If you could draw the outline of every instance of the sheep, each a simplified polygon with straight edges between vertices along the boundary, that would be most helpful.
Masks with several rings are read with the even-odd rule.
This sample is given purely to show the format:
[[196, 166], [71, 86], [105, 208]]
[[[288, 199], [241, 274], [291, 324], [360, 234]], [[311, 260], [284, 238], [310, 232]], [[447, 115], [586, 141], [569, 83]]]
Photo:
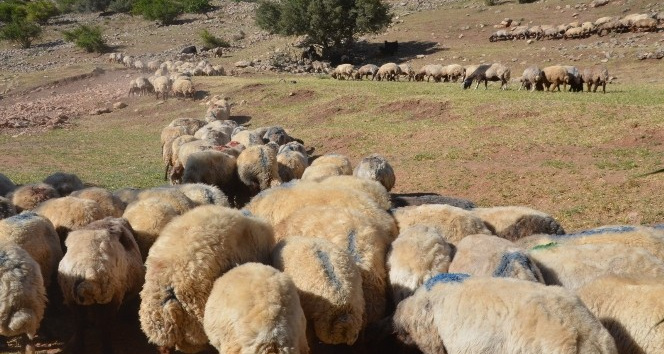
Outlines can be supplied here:
[[308, 152], [303, 144], [299, 142], [295, 141], [291, 141], [279, 147], [278, 154], [285, 153], [283, 152], [289, 151], [298, 152], [303, 155], [303, 156], [308, 157]]
[[[47, 299], [42, 275], [38, 264], [24, 249], [12, 242], [0, 242], [0, 280], [0, 301], [1, 305], [0, 310], [0, 335], [10, 337], [22, 335], [21, 344], [25, 353], [31, 354], [35, 353], [34, 339], [39, 328], [40, 323], [43, 318]], [[1, 342], [6, 342], [3, 337]]]
[[201, 183], [186, 183], [178, 186], [178, 189], [181, 191], [198, 206], [201, 205], [212, 204], [221, 206], [230, 207], [228, 199], [224, 193], [217, 187], [213, 185]]
[[77, 326], [70, 344], [76, 348], [75, 352], [85, 352], [84, 330], [90, 325], [88, 318], [94, 318], [98, 323], [98, 334], [106, 351], [112, 346], [108, 334], [114, 323], [115, 316], [122, 303], [137, 296], [142, 286], [145, 273], [141, 256], [130, 225], [124, 218], [107, 218], [93, 222], [69, 234], [65, 242], [67, 250], [58, 267], [58, 283], [62, 293], [64, 303], [83, 316], [77, 319]]
[[512, 28], [511, 33], [512, 39], [516, 39], [517, 40], [522, 39], [526, 39], [528, 36], [529, 31], [529, 27], [527, 26], [518, 26]]
[[280, 146], [288, 143], [295, 142], [302, 144], [305, 144], [302, 140], [292, 137], [280, 126], [272, 126], [268, 127], [262, 137], [264, 143], [273, 142], [277, 143]]
[[248, 187], [250, 194], [254, 195], [261, 191], [278, 185], [282, 182], [279, 175], [277, 160], [277, 153], [275, 149], [267, 145], [250, 146], [240, 153], [237, 159], [237, 173], [242, 183]]
[[353, 74], [354, 68], [352, 64], [339, 64], [333, 71], [331, 75], [334, 78], [340, 80], [345, 78], [346, 79], [350, 80], [353, 78]]
[[477, 206], [471, 201], [463, 199], [444, 196], [434, 193], [408, 193], [398, 194], [392, 193], [390, 196], [392, 208], [398, 208], [408, 206], [416, 206], [426, 204], [445, 204], [467, 210], [471, 210]]
[[30, 211], [26, 211], [20, 214], [1, 220], [0, 221], [0, 241], [11, 241], [24, 249], [39, 265], [44, 285], [47, 289], [50, 285], [55, 275], [58, 264], [63, 256], [62, 250], [58, 236], [53, 225], [49, 220]]
[[313, 206], [311, 207], [303, 208], [295, 212], [274, 227], [276, 240], [280, 240], [291, 236], [314, 237], [330, 241], [338, 247], [347, 251], [358, 268], [362, 278], [362, 286], [365, 302], [365, 322], [369, 323], [377, 321], [385, 315], [386, 307], [386, 296], [387, 272], [385, 268], [385, 256], [393, 237], [378, 220], [368, 218], [359, 211], [339, 207]]
[[651, 18], [642, 18], [637, 20], [636, 20], [632, 23], [631, 27], [632, 31], [637, 32], [642, 32], [657, 31], [658, 22], [657, 19]]
[[340, 175], [336, 176], [332, 176], [325, 178], [320, 181], [320, 184], [325, 186], [356, 190], [356, 191], [364, 193], [372, 199], [380, 209], [385, 210], [391, 209], [391, 203], [390, 196], [385, 187], [377, 181], [369, 179], [356, 177], [357, 176]]
[[498, 63], [490, 64], [486, 64], [478, 66], [477, 69], [470, 73], [466, 71], [467, 75], [463, 82], [463, 88], [466, 89], [472, 85], [473, 80], [477, 81], [476, 89], [478, 88], [480, 83], [484, 81], [486, 90], [488, 87], [488, 81], [500, 81], [501, 83], [500, 89], [507, 90], [507, 84], [510, 78], [510, 69], [504, 65]]
[[12, 204], [16, 207], [16, 212], [20, 212], [26, 210], [31, 210], [38, 206], [41, 203], [50, 199], [57, 198], [60, 196], [55, 188], [49, 184], [43, 183], [24, 185], [15, 189], [15, 190], [8, 195], [8, 199], [11, 199]]
[[570, 89], [569, 91], [574, 92], [583, 92], [583, 83], [582, 76], [580, 72], [577, 67], [573, 66], [563, 66], [566, 70], [568, 74]]
[[377, 154], [373, 154], [363, 158], [353, 171], [353, 175], [360, 178], [364, 178], [377, 181], [381, 183], [385, 187], [388, 192], [394, 187], [395, 181], [395, 176], [394, 171], [386, 158]]
[[564, 67], [559, 65], [544, 67], [542, 70], [544, 77], [543, 83], [547, 91], [553, 91], [557, 88], [560, 92], [560, 84], [563, 84], [563, 88], [566, 92], [567, 89], [566, 86], [570, 83], [570, 79], [567, 71]]
[[145, 282], [140, 294], [141, 300], [139, 312], [141, 328], [151, 343], [158, 345], [165, 352], [174, 347], [183, 352], [195, 352], [204, 348], [208, 341], [203, 328], [203, 318], [205, 305], [215, 280], [236, 265], [248, 262], [256, 262], [267, 263], [274, 244], [272, 227], [263, 220], [234, 209], [213, 205], [198, 206], [168, 223], [150, 249], [145, 264], [146, 269]]
[[[186, 128], [185, 135], [193, 135], [199, 129], [206, 125], [208, 122], [199, 119], [191, 118], [178, 118], [170, 122], [168, 127], [177, 127], [181, 126]], [[162, 140], [162, 144], [166, 142]]]
[[254, 146], [263, 144], [262, 137], [253, 131], [248, 130], [245, 130], [234, 133], [231, 137], [231, 140], [238, 142], [247, 148]]
[[526, 68], [523, 73], [519, 80], [521, 83], [519, 90], [523, 88], [532, 91], [539, 90], [543, 90], [543, 82], [544, 78], [542, 70], [535, 66], [531, 66]]
[[160, 142], [163, 150], [166, 145], [170, 145], [175, 138], [185, 135], [191, 135], [187, 133], [187, 128], [184, 126], [167, 126], [162, 129], [160, 136]]
[[508, 40], [512, 39], [512, 34], [505, 30], [499, 30], [490, 35], [489, 40], [491, 42], [499, 41], [504, 40]]
[[207, 124], [199, 129], [193, 134], [195, 138], [205, 140], [206, 136], [210, 132], [215, 131], [221, 133], [225, 136], [224, 140], [219, 142], [221, 146], [231, 141], [230, 138], [235, 127], [236, 123], [230, 120], [216, 120]]
[[166, 225], [179, 214], [171, 204], [162, 202], [159, 198], [153, 197], [137, 201], [128, 205], [122, 217], [128, 221], [134, 231], [134, 235], [143, 261], [146, 259], [150, 248]]
[[222, 146], [230, 142], [230, 136], [224, 132], [219, 130], [211, 129], [204, 129], [207, 127], [204, 127], [196, 133], [198, 136], [195, 135], [194, 137], [209, 143], [214, 146]]
[[116, 217], [121, 217], [126, 207], [125, 203], [115, 196], [109, 191], [103, 188], [95, 187], [90, 187], [76, 191], [70, 194], [70, 196], [96, 201], [101, 208], [104, 215]]
[[664, 305], [662, 301], [664, 294], [664, 286], [660, 279], [626, 278], [611, 276], [607, 276], [595, 280], [578, 289], [576, 293], [593, 314], [598, 318], [613, 337], [619, 353], [655, 353], [661, 351], [664, 340], [664, 328], [661, 324], [664, 317]]
[[494, 234], [502, 238], [512, 241], [535, 234], [555, 234], [560, 235], [565, 233], [564, 229], [554, 218], [547, 214], [527, 207], [517, 206], [505, 206], [501, 207], [477, 208], [470, 210], [475, 216], [483, 220], [488, 229]]
[[153, 84], [154, 80], [150, 82], [150, 78], [140, 77], [134, 79], [134, 86], [130, 85], [130, 95], [132, 92], [132, 87], [135, 94], [146, 95], [154, 92], [154, 88]]
[[625, 246], [620, 244], [592, 244], [580, 245], [551, 243], [531, 249], [529, 254], [541, 271], [547, 285], [561, 285], [568, 289], [575, 290], [599, 276], [613, 274], [623, 276], [633, 276], [658, 277], [664, 280], [664, 262], [642, 248]]
[[96, 201], [69, 196], [46, 201], [34, 209], [36, 213], [48, 219], [53, 225], [59, 237], [63, 252], [65, 249], [65, 241], [69, 233], [74, 230], [95, 221], [106, 217], [103, 210]]
[[142, 189], [131, 187], [128, 187], [113, 191], [113, 195], [126, 205], [128, 205], [137, 199], [138, 195], [142, 190]]
[[178, 214], [182, 214], [194, 208], [197, 204], [190, 200], [180, 189], [167, 186], [165, 187], [157, 187], [141, 191], [137, 196], [138, 201], [150, 198], [158, 198], [163, 203], [168, 203], [176, 210]]
[[174, 140], [173, 145], [173, 152], [171, 166], [172, 166], [169, 177], [169, 182], [172, 184], [177, 184], [182, 182], [182, 178], [187, 161], [190, 155], [194, 154], [194, 153], [213, 149], [214, 145], [207, 141], [201, 140], [194, 140], [181, 144], [177, 150], [174, 148], [183, 141], [189, 140], [185, 135]]
[[246, 263], [232, 269], [215, 281], [206, 304], [203, 323], [205, 332], [211, 343], [220, 353], [238, 353], [249, 354], [270, 352], [275, 353], [309, 354], [309, 348], [306, 336], [306, 320], [294, 282], [285, 274], [272, 267], [258, 263]]
[[602, 24], [597, 27], [597, 34], [601, 37], [610, 33], [614, 32], [618, 33], [622, 33], [628, 31], [629, 26], [625, 25], [619, 20], [614, 20], [607, 22]]
[[11, 192], [16, 189], [16, 186], [13, 181], [6, 176], [0, 173], [0, 197], [2, 197], [6, 196]]
[[442, 234], [434, 228], [422, 225], [415, 225], [401, 229], [397, 238], [392, 244], [387, 257], [387, 265], [389, 276], [389, 281], [392, 293], [392, 298], [395, 305], [414, 293], [416, 289], [429, 279], [440, 273], [447, 273], [452, 260], [453, 252], [451, 245], [446, 242]]
[[174, 81], [171, 89], [176, 98], [180, 93], [184, 98], [191, 97], [193, 100], [196, 91], [191, 80], [181, 79], [177, 79], [179, 80]]
[[156, 98], [157, 99], [159, 99], [160, 93], [163, 101], [164, 99], [164, 101], [168, 98], [168, 94], [171, 90], [171, 83], [168, 77], [162, 76], [155, 78], [153, 85]]
[[443, 68], [443, 72], [444, 72], [447, 79], [445, 80], [449, 81], [456, 82], [461, 78], [465, 76], [465, 68], [460, 65], [456, 64], [451, 64], [444, 67]]
[[329, 63], [316, 60], [311, 63], [311, 64], [313, 72], [318, 73], [328, 73], [330, 68]]
[[371, 80], [374, 80], [379, 68], [376, 65], [372, 64], [367, 64], [361, 67], [360, 67], [356, 73], [356, 79], [368, 78], [371, 77]]
[[57, 190], [59, 196], [63, 197], [68, 195], [72, 192], [84, 188], [84, 185], [80, 178], [74, 174], [70, 174], [61, 172], [57, 172], [50, 175], [43, 180], [43, 182], [52, 186]]
[[12, 202], [7, 198], [0, 196], [0, 220], [10, 217], [16, 214], [16, 209]]
[[584, 35], [588, 36], [591, 35], [596, 32], [596, 27], [594, 23], [592, 22], [587, 21], [582, 23], [581, 28], [583, 29], [584, 33]]
[[146, 66], [147, 70], [152, 71], [154, 71], [160, 68], [161, 64], [158, 60], [151, 60], [146, 63]]
[[380, 81], [382, 80], [389, 81], [399, 81], [399, 77], [401, 74], [401, 68], [397, 64], [393, 63], [386, 63], [381, 66], [376, 74], [376, 79]]
[[583, 82], [587, 83], [587, 91], [590, 92], [593, 86], [593, 92], [596, 92], [598, 87], [601, 85], [603, 90], [601, 91], [606, 94], [606, 85], [608, 81], [609, 77], [608, 70], [605, 66], [593, 66], [584, 70], [582, 76]]
[[563, 38], [566, 40], [572, 38], [572, 39], [577, 38], [582, 38], [586, 33], [583, 28], [579, 27], [575, 27], [569, 29], [564, 32]]
[[471, 277], [461, 274], [442, 274], [431, 279], [416, 291], [414, 295], [404, 300], [398, 305], [391, 322], [391, 328], [398, 338], [398, 344], [416, 345], [425, 353], [574, 353], [592, 353], [617, 354], [616, 346], [609, 333], [576, 296], [561, 287], [548, 287], [538, 283], [507, 278]]
[[334, 153], [321, 156], [314, 160], [304, 172], [302, 176], [302, 180], [318, 181], [325, 178], [325, 177], [337, 175], [352, 175], [353, 171], [350, 160], [346, 156], [339, 154]]
[[284, 150], [283, 152], [279, 152], [276, 157], [280, 179], [284, 182], [288, 182], [294, 179], [300, 179], [305, 170], [308, 166], [308, 160], [307, 156], [298, 151]]
[[180, 180], [183, 170], [173, 171], [173, 166], [177, 163], [180, 168], [184, 168], [182, 164], [178, 164], [179, 159], [178, 153], [181, 146], [191, 142], [199, 141], [196, 146], [199, 147], [203, 144], [207, 146], [207, 142], [203, 142], [191, 135], [183, 135], [174, 139], [169, 143], [164, 144], [162, 150], [162, 157], [165, 164], [164, 175], [164, 180], [168, 180], [172, 184]]
[[129, 68], [131, 67], [134, 60], [133, 56], [125, 55], [122, 60], [123, 63], [125, 67]]
[[208, 108], [205, 117], [205, 119], [208, 123], [215, 120], [229, 120], [232, 106], [228, 98], [215, 97], [208, 102]]
[[480, 218], [476, 217], [472, 212], [451, 206], [442, 204], [429, 204], [425, 205], [405, 207], [395, 209], [392, 213], [400, 229], [415, 225], [425, 225], [433, 227], [444, 236], [447, 242], [456, 243], [466, 236], [476, 234], [491, 234]]
[[236, 205], [235, 196], [241, 192], [239, 186], [239, 182], [237, 177], [238, 169], [237, 159], [235, 157], [220, 151], [211, 150], [192, 153], [188, 159], [183, 171], [182, 183], [202, 183], [215, 186], [224, 194], [230, 197], [230, 201], [232, 205]]
[[408, 82], [414, 79], [415, 73], [411, 65], [409, 64], [403, 63], [405, 64], [400, 64], [398, 65], [400, 69], [400, 75], [406, 76], [408, 78]]
[[146, 69], [146, 65], [141, 61], [139, 60], [135, 60], [132, 64], [133, 67], [139, 71], [143, 71]]
[[509, 241], [496, 236], [479, 234], [477, 235], [469, 235], [456, 244], [456, 251], [454, 258], [449, 266], [449, 273], [462, 273], [480, 276], [509, 277], [529, 281], [544, 283], [543, 277], [539, 269], [528, 255], [525, 249], [521, 248]]
[[365, 303], [362, 290], [362, 280], [357, 267], [349, 254], [327, 240], [316, 238], [305, 238], [294, 236], [280, 241], [272, 251], [272, 265], [290, 277], [293, 281], [297, 289], [308, 326], [312, 328], [317, 338], [324, 343], [331, 344], [354, 344], [362, 328]]

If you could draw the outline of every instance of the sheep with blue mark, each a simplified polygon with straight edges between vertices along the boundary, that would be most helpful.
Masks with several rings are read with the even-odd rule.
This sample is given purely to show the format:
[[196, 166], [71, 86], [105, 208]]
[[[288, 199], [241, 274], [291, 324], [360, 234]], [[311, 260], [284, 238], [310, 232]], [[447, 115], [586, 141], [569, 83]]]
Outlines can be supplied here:
[[593, 314], [599, 319], [615, 339], [616, 345], [620, 353], [658, 353], [662, 351], [664, 343], [664, 294], [664, 285], [661, 279], [649, 279], [640, 277], [630, 278], [607, 276], [595, 280], [578, 289], [576, 293]]
[[320, 181], [321, 185], [340, 188], [346, 188], [353, 189], [366, 194], [372, 198], [381, 209], [388, 210], [391, 208], [391, 204], [390, 195], [384, 186], [380, 182], [369, 179], [361, 178], [355, 176], [343, 175], [339, 175], [337, 176], [332, 176], [324, 178]]
[[332, 153], [317, 157], [304, 171], [301, 180], [318, 181], [330, 176], [343, 175], [352, 175], [353, 171], [352, 165], [348, 157], [340, 154]]
[[481, 234], [485, 234], [490, 235], [491, 233], [486, 227], [480, 218], [476, 217], [472, 212], [459, 208], [448, 205], [440, 204], [426, 204], [428, 205], [412, 206], [394, 209], [392, 213], [400, 229], [415, 225], [426, 225], [436, 228], [445, 238], [447, 242], [456, 243], [468, 235]]
[[38, 214], [48, 219], [53, 225], [59, 237], [61, 245], [63, 251], [65, 251], [65, 240], [70, 232], [94, 221], [102, 219], [107, 216], [97, 202], [92, 200], [79, 198], [70, 196], [51, 199], [38, 206], [34, 211]]
[[134, 231], [134, 235], [143, 260], [146, 259], [150, 248], [154, 243], [165, 226], [173, 219], [180, 214], [176, 210], [171, 204], [162, 202], [158, 197], [153, 197], [140, 200], [129, 204], [122, 216], [128, 221]]
[[43, 182], [52, 186], [57, 190], [59, 196], [63, 197], [68, 195], [74, 191], [79, 190], [84, 188], [84, 185], [80, 178], [76, 175], [62, 172], [57, 172], [52, 174], [45, 178]]
[[43, 183], [32, 184], [24, 185], [15, 189], [15, 190], [8, 195], [8, 199], [10, 199], [15, 207], [17, 212], [20, 212], [26, 210], [32, 210], [38, 206], [41, 203], [51, 199], [60, 197], [60, 196], [56, 189], [49, 184]]
[[563, 228], [552, 216], [537, 210], [531, 208], [520, 206], [497, 206], [499, 207], [475, 208], [471, 210], [473, 214], [483, 220], [488, 229], [494, 234], [502, 238], [512, 241], [535, 234], [555, 234], [560, 235], [565, 233]]
[[376, 154], [371, 155], [363, 158], [353, 171], [353, 175], [359, 178], [363, 178], [376, 181], [383, 185], [388, 192], [394, 187], [396, 177], [393, 169], [387, 160], [387, 159], [380, 155]]
[[10, 217], [16, 214], [16, 209], [12, 202], [7, 198], [0, 196], [0, 220]]
[[538, 246], [529, 251], [529, 255], [536, 263], [542, 274], [547, 285], [560, 285], [571, 290], [575, 290], [596, 278], [607, 275], [654, 277], [664, 280], [664, 262], [643, 248], [626, 246], [621, 244], [590, 244], [574, 245], [553, 243], [548, 245]]
[[412, 295], [399, 304], [391, 322], [386, 325], [388, 331], [395, 333], [399, 344], [418, 347], [423, 353], [521, 353], [525, 354], [554, 353], [584, 353], [613, 354], [617, 352], [613, 339], [608, 332], [576, 296], [561, 287], [548, 287], [543, 284], [507, 278], [475, 277], [459, 274], [442, 274], [429, 280]]
[[513, 243], [497, 236], [480, 234], [476, 235], [470, 235], [464, 238], [455, 244], [456, 248], [456, 252], [452, 261], [449, 267], [449, 272], [454, 273], [464, 273], [476, 276], [483, 276], [506, 277], [519, 279], [529, 281], [544, 283], [541, 272], [534, 262], [528, 255], [527, 251], [519, 247]]
[[328, 240], [349, 254], [360, 272], [362, 279], [362, 288], [366, 306], [364, 311], [365, 315], [365, 323], [370, 323], [385, 317], [386, 308], [387, 272], [385, 268], [385, 257], [393, 237], [380, 223], [351, 208], [345, 208], [325, 206], [307, 206], [295, 212], [274, 227], [276, 240], [285, 239], [291, 236], [312, 237]]
[[348, 253], [336, 246], [331, 242], [323, 239], [292, 236], [280, 241], [272, 251], [272, 265], [283, 272], [291, 278], [297, 287], [302, 307], [309, 327], [320, 341], [327, 344], [344, 344], [351, 345], [355, 343], [362, 328], [365, 306], [362, 289], [362, 280], [359, 270]]
[[187, 160], [182, 177], [182, 183], [188, 184], [197, 183], [201, 183], [216, 186], [220, 191], [229, 196], [231, 202], [235, 206], [235, 196], [238, 191], [239, 182], [237, 176], [238, 169], [237, 160], [234, 156], [215, 150], [198, 151], [191, 154]]
[[13, 181], [6, 176], [4, 174], [0, 173], [0, 197], [2, 197], [6, 196], [15, 189], [16, 189], [16, 186]]
[[69, 344], [72, 352], [81, 353], [87, 352], [85, 330], [94, 328], [105, 352], [111, 350], [111, 330], [116, 323], [115, 318], [120, 307], [124, 302], [136, 298], [143, 284], [145, 271], [138, 246], [134, 238], [133, 231], [126, 219], [107, 217], [70, 232], [65, 242], [67, 250], [58, 267], [58, 283], [62, 292], [64, 304], [70, 307], [77, 315], [75, 332]]
[[45, 288], [48, 288], [55, 276], [58, 265], [63, 256], [63, 252], [60, 244], [60, 240], [52, 223], [47, 219], [31, 211], [26, 211], [22, 213], [2, 220], [0, 220], [0, 241], [11, 241], [24, 249], [39, 265]]
[[442, 234], [434, 228], [422, 225], [415, 225], [401, 229], [398, 236], [391, 245], [387, 258], [387, 266], [389, 274], [389, 280], [392, 292], [392, 299], [395, 305], [411, 295], [427, 280], [440, 273], [447, 273], [453, 256], [453, 246], [446, 242]]
[[277, 149], [270, 145], [256, 145], [252, 146], [248, 146], [245, 150], [241, 152], [237, 159], [237, 173], [242, 183], [248, 187], [252, 196], [261, 191], [271, 187], [278, 186], [281, 182], [278, 169], [277, 158]]
[[115, 196], [109, 191], [103, 188], [95, 187], [89, 187], [71, 193], [70, 196], [96, 201], [99, 205], [104, 215], [116, 217], [121, 217], [126, 207], [125, 203]]
[[248, 262], [268, 263], [274, 243], [274, 237], [272, 227], [262, 219], [245, 214], [241, 211], [214, 205], [204, 205], [193, 209], [168, 223], [150, 249], [145, 265], [146, 269], [145, 283], [140, 294], [141, 300], [139, 312], [141, 327], [150, 342], [157, 345], [164, 353], [170, 352], [174, 347], [181, 351], [190, 353], [202, 350], [208, 342], [203, 326], [204, 308], [215, 280], [236, 265]]
[[212, 345], [221, 353], [253, 354], [258, 353], [291, 354], [310, 354], [306, 336], [306, 321], [295, 284], [289, 276], [272, 267], [258, 263], [245, 263], [232, 269], [216, 280], [205, 305], [204, 329]]
[[12, 242], [2, 241], [0, 245], [0, 302], [4, 306], [0, 306], [0, 349], [6, 349], [6, 337], [21, 336], [20, 340], [23, 351], [28, 354], [35, 354], [34, 340], [44, 315], [47, 300], [45, 287], [39, 265], [24, 249]]

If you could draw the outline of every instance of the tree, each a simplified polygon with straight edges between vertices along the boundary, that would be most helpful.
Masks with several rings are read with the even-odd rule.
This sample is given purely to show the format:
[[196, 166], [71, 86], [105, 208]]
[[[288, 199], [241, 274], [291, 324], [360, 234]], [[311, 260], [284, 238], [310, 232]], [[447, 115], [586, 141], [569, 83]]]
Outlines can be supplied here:
[[29, 48], [34, 40], [41, 36], [42, 30], [40, 26], [34, 22], [18, 17], [20, 18], [14, 18], [11, 22], [4, 25], [0, 31], [0, 39], [9, 40], [9, 41], [18, 42], [22, 48]]
[[178, 16], [184, 12], [183, 5], [179, 2], [171, 0], [139, 0], [134, 3], [132, 13], [141, 15], [148, 20], [156, 20], [162, 25], [172, 24]]
[[344, 49], [352, 46], [355, 36], [367, 33], [377, 33], [386, 27], [391, 21], [391, 15], [388, 11], [388, 6], [379, 0], [284, 0], [277, 2], [262, 0], [259, 4], [256, 14], [256, 24], [260, 27], [271, 32], [286, 35], [308, 35], [314, 43], [320, 44], [324, 49], [324, 54], [333, 48], [338, 49]]
[[38, 0], [26, 4], [27, 19], [38, 23], [42, 25], [46, 24], [50, 18], [60, 13], [54, 3], [48, 0]]

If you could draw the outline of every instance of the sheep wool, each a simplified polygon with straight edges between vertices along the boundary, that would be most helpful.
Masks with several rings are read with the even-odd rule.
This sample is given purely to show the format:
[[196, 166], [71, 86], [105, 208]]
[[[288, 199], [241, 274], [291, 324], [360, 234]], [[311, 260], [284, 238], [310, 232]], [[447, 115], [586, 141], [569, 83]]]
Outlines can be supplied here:
[[384, 210], [389, 210], [391, 207], [390, 195], [385, 187], [377, 181], [348, 175], [340, 175], [336, 176], [332, 176], [324, 178], [320, 181], [321, 185], [340, 188], [350, 188], [366, 194], [373, 199], [380, 208]]
[[103, 188], [95, 187], [91, 187], [72, 192], [70, 195], [74, 197], [96, 201], [102, 209], [104, 216], [121, 217], [126, 206], [127, 205], [109, 191]]
[[480, 218], [476, 217], [472, 212], [459, 208], [442, 204], [424, 204], [426, 205], [413, 206], [398, 208], [393, 211], [393, 215], [400, 229], [419, 224], [434, 227], [445, 237], [447, 242], [456, 243], [468, 235], [479, 234], [491, 234]]
[[7, 198], [0, 196], [0, 220], [10, 217], [16, 214], [16, 209], [12, 202]]
[[52, 223], [47, 219], [31, 211], [26, 211], [20, 214], [0, 221], [0, 241], [11, 241], [24, 249], [39, 265], [45, 287], [49, 287], [54, 276], [59, 263], [63, 256], [59, 238]]
[[521, 353], [525, 354], [554, 353], [618, 353], [612, 337], [576, 296], [561, 287], [548, 287], [543, 284], [508, 278], [469, 277], [465, 275], [445, 274], [440, 279], [436, 277], [399, 304], [393, 318], [394, 331], [402, 342], [415, 344], [425, 353]]
[[77, 175], [60, 172], [57, 172], [45, 178], [43, 182], [52, 186], [57, 190], [59, 196], [66, 196], [75, 191], [84, 188], [84, 184]]
[[392, 244], [387, 259], [387, 266], [389, 273], [389, 280], [392, 292], [392, 298], [395, 305], [415, 292], [417, 288], [434, 276], [440, 273], [447, 273], [452, 260], [453, 250], [450, 244], [446, 242], [442, 234], [432, 227], [421, 225], [415, 225], [401, 230], [397, 238]]
[[353, 171], [353, 175], [360, 178], [364, 178], [377, 181], [383, 185], [388, 192], [394, 187], [395, 181], [395, 174], [393, 169], [385, 157], [376, 154], [374, 154], [363, 158]]
[[194, 202], [190, 199], [179, 189], [170, 187], [157, 187], [141, 191], [138, 195], [138, 201], [150, 198], [157, 198], [163, 203], [167, 203], [180, 215], [188, 211], [196, 206]]
[[277, 155], [277, 160], [279, 175], [283, 182], [287, 182], [292, 180], [301, 178], [304, 171], [308, 166], [308, 160], [305, 155], [304, 155], [298, 151], [285, 150], [284, 152], [280, 151]]
[[43, 318], [47, 299], [42, 276], [39, 266], [26, 251], [12, 242], [0, 242], [0, 282], [0, 301], [3, 305], [0, 309], [0, 335], [10, 337], [26, 334], [29, 341], [25, 349], [25, 353], [35, 353], [35, 348], [32, 342], [39, 328], [40, 323]]
[[178, 186], [178, 188], [181, 191], [198, 206], [201, 205], [212, 204], [221, 206], [230, 207], [228, 199], [219, 188], [213, 185], [201, 183], [186, 183]]
[[245, 150], [241, 152], [237, 159], [237, 173], [241, 181], [255, 194], [265, 189], [279, 185], [282, 182], [279, 176], [276, 152], [271, 147], [264, 145], [256, 145], [254, 146], [248, 146]]
[[135, 239], [140, 251], [143, 261], [147, 258], [148, 252], [164, 227], [174, 218], [179, 215], [173, 206], [168, 203], [163, 202], [158, 198], [148, 198], [129, 204], [122, 217], [128, 221], [134, 231]]
[[190, 155], [184, 168], [184, 172], [182, 178], [182, 182], [186, 184], [191, 184], [195, 183], [216, 186], [220, 192], [230, 195], [234, 192], [237, 178], [238, 166], [236, 158], [221, 151], [211, 150], [207, 150], [194, 153]]
[[488, 229], [497, 236], [512, 241], [535, 234], [564, 234], [565, 232], [563, 228], [554, 218], [547, 214], [530, 208], [519, 206], [503, 206], [501, 207], [477, 208], [470, 210], [473, 214], [483, 220]]
[[189, 353], [198, 351], [205, 347], [208, 340], [203, 328], [204, 307], [215, 280], [236, 265], [248, 262], [268, 263], [270, 251], [274, 245], [274, 237], [272, 227], [261, 219], [245, 214], [241, 211], [214, 205], [203, 205], [191, 210], [168, 223], [150, 249], [145, 263], [146, 269], [145, 284], [140, 294], [141, 300], [139, 313], [141, 326], [149, 341], [163, 348], [174, 348]]
[[309, 349], [306, 336], [306, 320], [300, 302], [296, 286], [288, 276], [272, 267], [258, 263], [246, 263], [232, 269], [215, 281], [205, 307], [204, 328], [211, 344], [221, 353], [253, 354], [258, 353], [293, 354], [309, 354]]
[[305, 171], [302, 176], [302, 180], [319, 181], [329, 176], [344, 175], [353, 175], [353, 170], [352, 165], [349, 159], [345, 156], [340, 154], [333, 153], [331, 154], [326, 154], [315, 159]]
[[345, 344], [352, 345], [357, 339], [362, 327], [365, 306], [362, 290], [362, 280], [359, 272], [350, 255], [327, 240], [315, 238], [291, 237], [280, 241], [274, 249], [272, 255], [272, 265], [283, 272], [291, 278], [297, 287], [302, 308], [308, 323], [313, 329], [318, 339], [324, 343], [331, 344]]
[[143, 190], [139, 188], [127, 187], [114, 191], [113, 194], [115, 196], [126, 205], [128, 205], [136, 200], [137, 200], [138, 194]]
[[15, 207], [17, 212], [20, 212], [24, 210], [31, 210], [37, 207], [40, 203], [53, 198], [57, 198], [60, 196], [56, 190], [50, 184], [42, 183], [26, 185], [17, 188], [9, 195], [11, 200]]
[[69, 232], [73, 230], [105, 217], [102, 209], [96, 201], [68, 196], [64, 197], [48, 200], [35, 209], [35, 212], [51, 221], [60, 239], [63, 250], [65, 250], [64, 244]]
[[454, 273], [464, 273], [477, 276], [484, 276], [507, 277], [544, 283], [541, 272], [535, 263], [529, 256], [526, 250], [520, 248], [513, 243], [500, 237], [489, 235], [480, 234], [476, 235], [470, 235], [464, 238], [456, 244], [456, 251], [454, 258], [449, 266], [449, 272]]

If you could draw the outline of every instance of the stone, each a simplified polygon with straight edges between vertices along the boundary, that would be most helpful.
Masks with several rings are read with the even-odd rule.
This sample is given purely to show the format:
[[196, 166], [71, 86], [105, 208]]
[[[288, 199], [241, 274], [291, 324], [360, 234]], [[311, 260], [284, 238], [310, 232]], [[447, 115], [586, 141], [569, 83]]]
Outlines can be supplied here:
[[113, 109], [122, 109], [127, 107], [127, 104], [123, 102], [115, 102], [113, 105]]

